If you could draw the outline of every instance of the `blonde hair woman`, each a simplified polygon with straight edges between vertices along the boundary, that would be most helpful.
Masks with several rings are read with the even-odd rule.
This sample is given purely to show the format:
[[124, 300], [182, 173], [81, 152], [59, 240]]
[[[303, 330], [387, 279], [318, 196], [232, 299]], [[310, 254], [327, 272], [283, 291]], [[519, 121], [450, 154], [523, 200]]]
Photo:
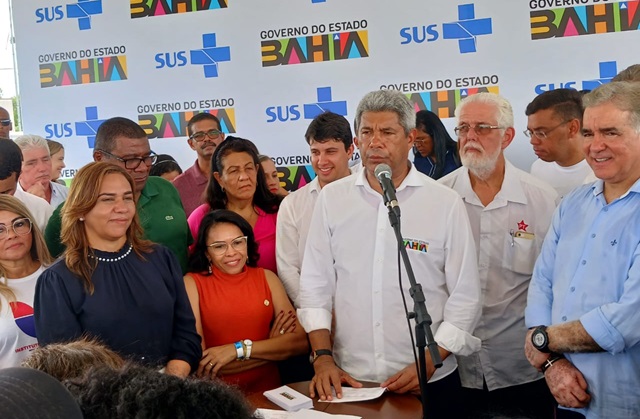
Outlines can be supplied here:
[[28, 209], [17, 199], [9, 195], [0, 195], [0, 369], [19, 365], [37, 345], [33, 315], [33, 304], [37, 278], [52, 261], [40, 230], [32, 221], [32, 216]]
[[166, 368], [167, 373], [184, 376], [197, 366], [201, 356], [200, 339], [195, 328], [195, 320], [186, 294], [179, 264], [172, 252], [163, 246], [141, 239], [142, 232], [136, 212], [135, 191], [133, 180], [125, 169], [105, 162], [94, 162], [83, 167], [74, 178], [68, 198], [62, 210], [61, 241], [67, 248], [64, 258], [53, 264], [38, 280], [35, 301], [35, 315], [40, 345], [75, 340], [84, 335], [96, 337], [124, 357], [148, 365]]

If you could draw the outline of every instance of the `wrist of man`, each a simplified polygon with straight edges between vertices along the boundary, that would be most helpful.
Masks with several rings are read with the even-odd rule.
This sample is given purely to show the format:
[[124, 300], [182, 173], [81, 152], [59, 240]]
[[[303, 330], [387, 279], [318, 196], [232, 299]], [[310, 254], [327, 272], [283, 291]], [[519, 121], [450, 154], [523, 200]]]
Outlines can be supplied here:
[[562, 354], [555, 353], [551, 353], [549, 357], [541, 366], [541, 371], [544, 375], [545, 374], [547, 370], [553, 366], [556, 362], [566, 359]]

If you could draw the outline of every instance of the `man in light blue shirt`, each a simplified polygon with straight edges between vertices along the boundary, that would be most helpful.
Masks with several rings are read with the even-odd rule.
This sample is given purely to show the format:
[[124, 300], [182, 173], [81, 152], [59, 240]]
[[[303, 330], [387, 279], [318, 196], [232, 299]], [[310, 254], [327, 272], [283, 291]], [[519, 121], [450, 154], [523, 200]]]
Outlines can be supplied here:
[[532, 328], [525, 339], [525, 352], [531, 364], [543, 372], [550, 389], [561, 407], [570, 407], [573, 413], [561, 408], [558, 417], [576, 417], [577, 411], [588, 418], [640, 418], [640, 180], [640, 83], [615, 82], [599, 87], [584, 98], [585, 106], [583, 132], [585, 157], [598, 179], [594, 184], [582, 186], [564, 198], [555, 214], [531, 280], [525, 317], [527, 326]]

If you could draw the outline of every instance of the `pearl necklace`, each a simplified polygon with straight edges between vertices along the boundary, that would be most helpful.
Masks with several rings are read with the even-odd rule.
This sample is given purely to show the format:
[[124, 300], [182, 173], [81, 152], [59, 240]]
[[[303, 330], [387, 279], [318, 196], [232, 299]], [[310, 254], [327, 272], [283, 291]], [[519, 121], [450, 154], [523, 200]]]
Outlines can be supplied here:
[[88, 256], [102, 262], [116, 262], [123, 259], [129, 255], [131, 253], [132, 249], [131, 243], [127, 251], [123, 254], [117, 257], [113, 258], [108, 258], [98, 257], [94, 255], [90, 254]]

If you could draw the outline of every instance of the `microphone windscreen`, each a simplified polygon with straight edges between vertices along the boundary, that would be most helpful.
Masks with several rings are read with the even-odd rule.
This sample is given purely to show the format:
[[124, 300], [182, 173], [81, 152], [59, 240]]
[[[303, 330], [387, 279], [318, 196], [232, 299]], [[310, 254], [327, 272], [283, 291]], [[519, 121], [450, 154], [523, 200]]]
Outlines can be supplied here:
[[377, 165], [374, 171], [374, 173], [377, 179], [379, 179], [383, 176], [384, 176], [390, 179], [392, 178], [392, 171], [389, 165], [382, 163]]

